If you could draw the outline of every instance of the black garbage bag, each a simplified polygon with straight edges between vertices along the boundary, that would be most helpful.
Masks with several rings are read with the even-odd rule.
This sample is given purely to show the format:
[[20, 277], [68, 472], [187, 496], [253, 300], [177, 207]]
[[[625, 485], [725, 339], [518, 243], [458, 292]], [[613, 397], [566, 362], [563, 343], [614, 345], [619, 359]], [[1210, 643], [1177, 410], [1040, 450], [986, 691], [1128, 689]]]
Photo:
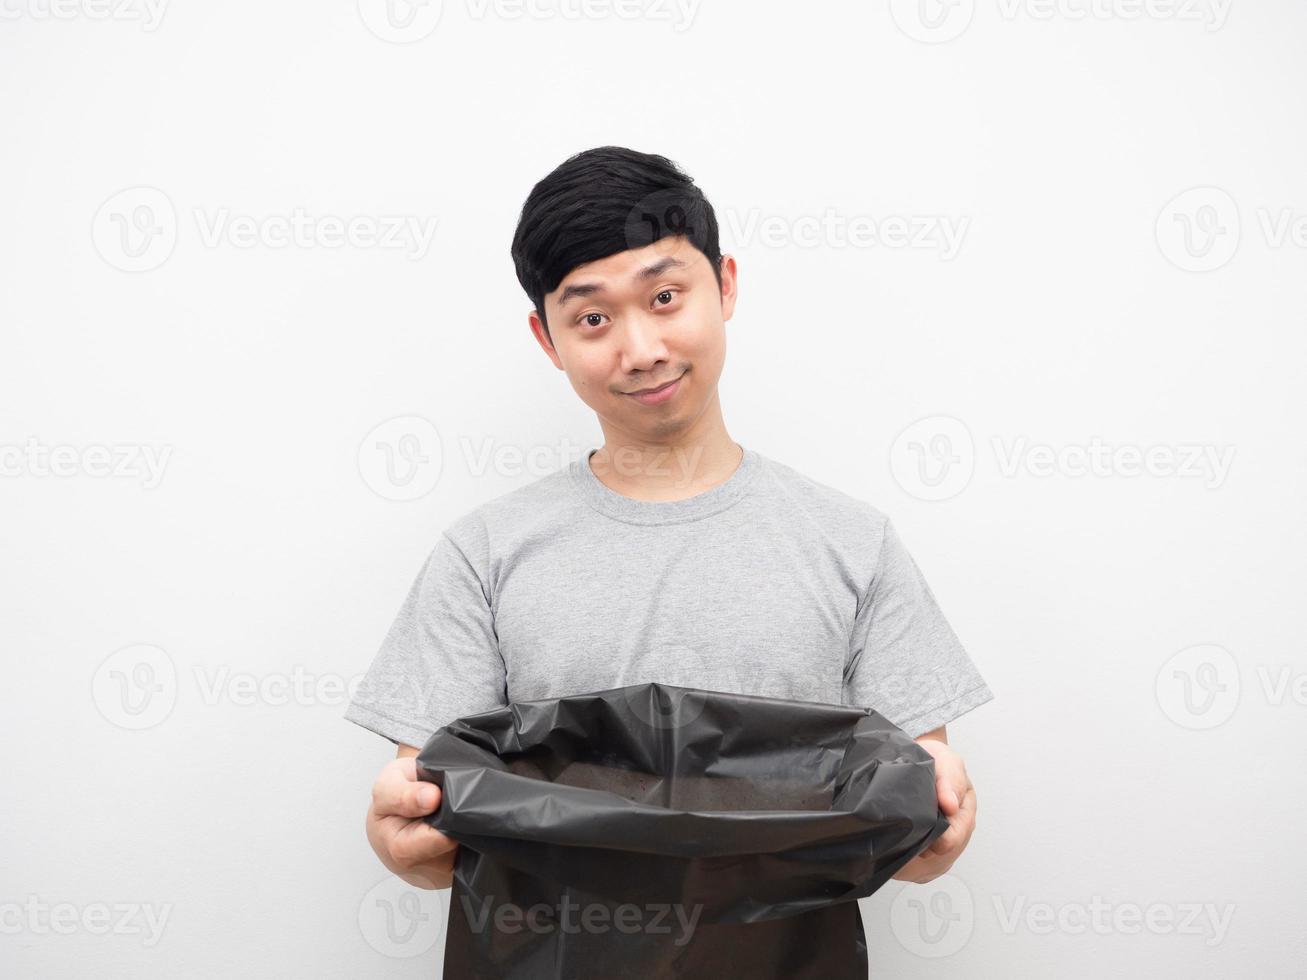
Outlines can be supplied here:
[[442, 787], [442, 804], [426, 821], [461, 844], [454, 869], [445, 957], [445, 978], [672, 978], [866, 978], [869, 969], [858, 899], [870, 895], [949, 826], [937, 803], [933, 757], [873, 709], [724, 693], [652, 683], [556, 699], [518, 702], [457, 720], [434, 733], [417, 756], [418, 776]]

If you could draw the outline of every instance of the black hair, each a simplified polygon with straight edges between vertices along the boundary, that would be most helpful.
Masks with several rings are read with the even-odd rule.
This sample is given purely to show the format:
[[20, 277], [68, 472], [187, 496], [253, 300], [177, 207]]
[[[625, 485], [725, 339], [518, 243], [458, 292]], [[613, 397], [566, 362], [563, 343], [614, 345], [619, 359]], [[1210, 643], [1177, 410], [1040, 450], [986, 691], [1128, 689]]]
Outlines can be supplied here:
[[665, 157], [616, 146], [603, 146], [574, 154], [534, 186], [522, 207], [511, 250], [518, 280], [532, 302], [549, 336], [543, 301], [576, 266], [634, 248], [642, 248], [665, 237], [683, 235], [706, 256], [721, 286], [721, 260], [716, 213], [703, 193], [677, 164]]

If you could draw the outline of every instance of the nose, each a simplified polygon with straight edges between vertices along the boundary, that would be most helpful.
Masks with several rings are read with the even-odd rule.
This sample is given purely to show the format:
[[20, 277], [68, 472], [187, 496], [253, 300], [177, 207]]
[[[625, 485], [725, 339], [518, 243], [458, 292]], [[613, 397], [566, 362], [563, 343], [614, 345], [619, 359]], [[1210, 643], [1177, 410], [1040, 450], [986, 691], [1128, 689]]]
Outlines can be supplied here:
[[657, 365], [668, 360], [668, 352], [661, 326], [656, 317], [650, 314], [636, 313], [627, 318], [623, 328], [621, 349], [622, 369], [626, 373], [637, 374], [655, 371]]

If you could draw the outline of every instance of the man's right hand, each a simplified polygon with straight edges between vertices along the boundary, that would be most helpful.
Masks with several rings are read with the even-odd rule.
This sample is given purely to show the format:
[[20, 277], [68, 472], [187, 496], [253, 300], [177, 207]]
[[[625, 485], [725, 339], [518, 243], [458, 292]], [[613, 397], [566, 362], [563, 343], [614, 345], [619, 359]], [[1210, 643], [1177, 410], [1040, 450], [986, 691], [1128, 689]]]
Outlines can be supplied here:
[[385, 765], [374, 784], [366, 822], [367, 839], [385, 867], [410, 884], [425, 889], [450, 888], [458, 843], [428, 825], [423, 818], [440, 807], [441, 791], [435, 784], [418, 780], [415, 758], [419, 750], [411, 746], [401, 745], [396, 759]]

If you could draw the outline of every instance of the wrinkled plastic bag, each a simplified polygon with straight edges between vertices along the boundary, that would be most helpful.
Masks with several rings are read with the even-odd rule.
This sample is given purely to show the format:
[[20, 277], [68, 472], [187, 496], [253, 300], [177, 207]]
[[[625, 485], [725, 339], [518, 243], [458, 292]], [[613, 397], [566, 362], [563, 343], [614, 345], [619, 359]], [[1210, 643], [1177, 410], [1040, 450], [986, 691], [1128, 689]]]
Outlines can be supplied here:
[[418, 777], [442, 786], [442, 802], [426, 822], [460, 843], [450, 898], [445, 978], [599, 978], [635, 977], [788, 978], [864, 978], [869, 974], [865, 937], [856, 899], [870, 895], [949, 826], [937, 803], [933, 756], [873, 709], [725, 693], [653, 683], [555, 699], [519, 702], [459, 719], [434, 733], [418, 754]]

